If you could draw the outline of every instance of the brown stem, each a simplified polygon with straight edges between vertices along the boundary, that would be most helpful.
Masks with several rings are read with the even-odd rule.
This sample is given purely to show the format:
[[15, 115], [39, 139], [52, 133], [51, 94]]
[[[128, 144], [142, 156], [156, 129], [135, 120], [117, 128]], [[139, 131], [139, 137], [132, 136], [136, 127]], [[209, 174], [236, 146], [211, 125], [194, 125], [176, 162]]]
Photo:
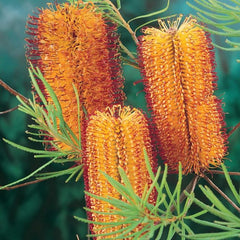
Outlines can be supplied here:
[[240, 214], [240, 209], [227, 195], [223, 192], [205, 175], [203, 175], [203, 177], [216, 191], [230, 203]]
[[229, 137], [240, 127], [240, 122], [234, 127], [233, 128], [228, 134], [228, 138]]
[[134, 56], [128, 49], [125, 45], [124, 46], [120, 40], [120, 46], [127, 55], [133, 60], [137, 63], [137, 60]]
[[44, 179], [40, 179], [36, 180], [20, 184], [10, 187], [3, 188], [2, 190], [11, 190], [22, 187], [33, 184], [46, 180]]
[[[191, 182], [193, 183], [191, 185], [193, 186], [189, 186], [189, 191], [186, 187], [186, 191], [191, 194], [193, 193], [196, 187], [196, 185], [200, 178], [200, 176], [196, 175]], [[181, 202], [185, 199], [186, 195], [185, 196], [184, 190], [180, 196], [180, 202]], [[188, 200], [187, 205], [188, 207], [191, 202], [190, 198], [189, 200], [188, 198]], [[182, 200], [181, 198], [182, 196]]]
[[[224, 174], [224, 172], [219, 170], [211, 170], [210, 173], [213, 174]], [[240, 172], [229, 172], [228, 171], [229, 175], [233, 175], [240, 176]]]
[[106, 0], [116, 13], [118, 16], [120, 20], [131, 35], [136, 44], [138, 45], [139, 42], [134, 32], [131, 28], [130, 26], [125, 20], [122, 16], [119, 11], [116, 7], [110, 0]]
[[13, 89], [3, 81], [0, 79], [0, 85], [7, 90], [7, 91], [15, 96], [19, 96], [21, 99], [22, 100], [27, 104], [29, 104], [29, 103], [28, 99]]
[[15, 107], [10, 109], [0, 112], [0, 116], [1, 115], [8, 113], [9, 113], [16, 110], [17, 108], [18, 110], [18, 106]]

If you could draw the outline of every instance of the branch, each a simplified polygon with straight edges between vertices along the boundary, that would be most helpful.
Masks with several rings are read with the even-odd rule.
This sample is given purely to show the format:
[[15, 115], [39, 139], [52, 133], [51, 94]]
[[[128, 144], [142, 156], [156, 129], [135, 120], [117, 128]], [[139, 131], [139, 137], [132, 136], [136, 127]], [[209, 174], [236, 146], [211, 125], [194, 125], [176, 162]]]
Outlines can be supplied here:
[[15, 96], [19, 96], [21, 100], [22, 99], [26, 104], [29, 104], [29, 100], [25, 97], [13, 89], [8, 85], [0, 79], [0, 85], [4, 88], [10, 93]]
[[203, 177], [216, 191], [231, 204], [240, 214], [240, 209], [227, 195], [223, 192], [205, 175], [203, 175]]
[[240, 127], [240, 122], [234, 127], [233, 128], [228, 134], [228, 138], [229, 137]]
[[122, 16], [119, 11], [116, 7], [110, 0], [106, 0], [106, 1], [113, 9], [116, 13], [123, 24], [130, 34], [137, 45], [138, 45], [139, 42], [134, 32], [131, 28], [130, 26], [125, 20]]
[[[45, 180], [47, 179], [39, 179], [37, 180], [36, 180], [24, 183], [9, 187], [4, 188], [1, 190], [11, 190], [26, 186], [40, 182], [44, 181]], [[2, 187], [1, 185], [0, 187]]]
[[137, 63], [138, 63], [138, 61], [134, 56], [128, 49], [127, 47], [123, 45], [123, 44], [120, 40], [120, 46], [127, 55], [133, 60]]
[[1, 115], [8, 113], [9, 113], [16, 110], [17, 108], [18, 110], [18, 106], [15, 107], [7, 110], [6, 110], [2, 112], [0, 112], [0, 116]]
[[[224, 172], [219, 170], [212, 170], [208, 173], [215, 174], [224, 174]], [[233, 175], [240, 176], [240, 172], [229, 172], [228, 171], [229, 175]]]

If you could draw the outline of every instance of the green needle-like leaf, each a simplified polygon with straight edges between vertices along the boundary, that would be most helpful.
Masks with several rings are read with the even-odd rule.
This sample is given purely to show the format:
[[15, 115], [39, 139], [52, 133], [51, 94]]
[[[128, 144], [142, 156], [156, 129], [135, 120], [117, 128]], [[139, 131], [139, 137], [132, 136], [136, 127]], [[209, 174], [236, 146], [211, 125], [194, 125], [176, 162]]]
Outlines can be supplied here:
[[38, 150], [33, 149], [26, 147], [20, 145], [6, 139], [3, 139], [4, 141], [14, 147], [27, 152], [38, 154], [47, 154], [49, 156], [59, 156], [57, 157], [65, 155], [64, 153], [52, 151]]
[[[233, 4], [228, 4], [223, 0], [193, 0], [199, 5], [197, 6], [188, 2], [187, 3], [188, 5], [197, 11], [198, 20], [206, 24], [211, 27], [200, 26], [205, 30], [211, 33], [222, 36], [231, 37], [240, 37], [240, 33], [239, 29], [234, 27], [234, 25], [240, 23], [240, 4], [238, 0], [229, 0]], [[225, 41], [231, 46], [228, 48], [224, 47], [214, 43], [214, 46], [227, 51], [240, 51], [239, 43], [227, 40]], [[215, 19], [216, 21], [211, 20]]]
[[223, 164], [222, 163], [222, 168], [224, 172], [225, 176], [225, 177], [230, 188], [233, 194], [239, 205], [240, 205], [240, 195], [237, 191], [234, 185], [233, 184], [228, 172], [225, 165]]
[[171, 224], [168, 231], [168, 235], [166, 240], [171, 240], [173, 237], [175, 233], [174, 228], [175, 227]]
[[27, 180], [32, 177], [33, 177], [42, 170], [49, 165], [53, 163], [56, 159], [57, 158], [53, 158], [53, 159], [49, 161], [45, 164], [44, 164], [36, 170], [31, 173], [25, 177], [18, 180], [9, 184], [5, 185], [1, 187], [0, 186], [0, 190], [1, 190], [7, 187], [13, 186]]
[[[239, 226], [240, 224], [240, 219], [236, 217], [233, 213], [224, 206], [207, 186], [206, 185], [204, 189], [204, 187], [200, 185], [201, 186], [199, 186], [202, 191], [205, 195], [220, 211], [216, 210], [215, 214], [217, 211], [223, 215], [222, 218], [228, 221], [231, 221], [231, 219], [235, 219], [235, 221], [239, 221]], [[212, 211], [214, 211], [213, 208]]]
[[28, 70], [31, 80], [35, 90], [40, 98], [44, 105], [45, 106], [47, 106], [47, 102], [39, 87], [37, 82], [34, 76], [34, 72], [33, 69], [34, 69], [31, 63], [30, 64], [31, 68], [29, 69]]
[[167, 4], [166, 7], [165, 7], [162, 9], [158, 11], [151, 13], [139, 16], [132, 19], [127, 22], [129, 23], [133, 21], [138, 19], [151, 17], [157, 15], [158, 15], [168, 10], [170, 2], [170, 0], [167, 0]]
[[119, 11], [121, 8], [121, 0], [117, 0], [117, 7]]
[[157, 227], [159, 227], [159, 230], [157, 235], [155, 239], [156, 240], [161, 240], [162, 234], [163, 234], [164, 226], [165, 225], [161, 224]]
[[[225, 218], [230, 217], [234, 217], [234, 216], [231, 211], [226, 208], [218, 199], [210, 189], [210, 188], [206, 186], [204, 187], [200, 185], [201, 186], [199, 186], [202, 191], [204, 194], [212, 203], [216, 207], [225, 215]], [[236, 219], [237, 221], [237, 218]]]

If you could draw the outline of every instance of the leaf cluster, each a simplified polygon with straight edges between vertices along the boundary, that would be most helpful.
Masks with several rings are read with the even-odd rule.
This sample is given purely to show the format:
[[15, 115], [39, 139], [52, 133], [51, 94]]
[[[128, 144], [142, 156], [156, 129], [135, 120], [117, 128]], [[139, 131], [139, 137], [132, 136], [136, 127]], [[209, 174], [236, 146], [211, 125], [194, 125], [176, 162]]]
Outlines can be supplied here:
[[189, 2], [187, 2], [188, 5], [197, 11], [197, 15], [199, 20], [211, 27], [207, 27], [203, 26], [204, 29], [209, 32], [215, 34], [227, 37], [226, 42], [230, 47], [227, 48], [219, 45], [215, 44], [218, 48], [229, 51], [240, 51], [240, 42], [232, 41], [227, 38], [232, 37], [240, 37], [240, 31], [233, 26], [238, 24], [240, 20], [240, 0], [230, 0], [231, 4], [227, 4], [222, 0], [221, 1], [215, 0], [194, 0], [199, 6], [194, 5]]
[[[95, 222], [81, 218], [75, 217], [78, 220], [91, 224], [101, 225], [104, 228], [110, 228], [120, 226], [125, 226], [114, 232], [102, 234], [89, 235], [89, 237], [104, 236], [104, 239], [113, 239], [107, 237], [113, 234], [118, 234], [114, 239], [123, 239], [131, 237], [133, 239], [149, 239], [155, 236], [155, 239], [162, 239], [163, 234], [167, 235], [167, 239], [172, 239], [177, 234], [181, 232], [193, 233], [184, 220], [184, 218], [188, 211], [191, 205], [188, 197], [182, 207], [181, 202], [181, 189], [182, 177], [181, 166], [179, 167], [180, 173], [179, 171], [178, 181], [174, 190], [171, 191], [167, 181], [167, 165], [165, 165], [165, 169], [161, 175], [161, 168], [160, 166], [155, 174], [153, 173], [145, 150], [146, 165], [152, 180], [152, 183], [150, 187], [146, 186], [144, 191], [142, 197], [136, 195], [126, 174], [122, 168], [119, 168], [119, 173], [121, 177], [121, 181], [119, 182], [102, 172], [102, 173], [109, 182], [119, 193], [125, 200], [116, 199], [111, 197], [105, 198], [86, 192], [88, 196], [107, 202], [118, 210], [113, 210], [107, 213], [103, 212], [97, 212], [86, 208], [87, 211], [94, 212], [100, 214], [111, 214], [119, 216], [120, 221], [112, 223], [100, 222]], [[149, 198], [153, 190], [157, 192], [157, 199], [154, 205], [149, 203]], [[138, 231], [133, 231], [136, 227], [140, 227]]]
[[[95, 235], [90, 233], [89, 237], [101, 236], [105, 239], [111, 239], [110, 235], [117, 234], [113, 239], [121, 239], [133, 237], [131, 239], [162, 239], [164, 235], [167, 240], [176, 238], [176, 236], [182, 239], [209, 239], [209, 233], [196, 234], [191, 228], [191, 223], [202, 225], [216, 229], [221, 232], [211, 233], [211, 239], [226, 239], [240, 236], [240, 218], [236, 215], [218, 199], [217, 195], [207, 186], [199, 186], [200, 189], [210, 202], [210, 205], [199, 200], [194, 194], [193, 189], [190, 192], [182, 189], [182, 174], [181, 165], [179, 165], [179, 172], [177, 184], [173, 190], [169, 185], [167, 180], [168, 172], [166, 164], [162, 173], [160, 166], [155, 174], [152, 170], [145, 150], [145, 154], [146, 166], [152, 180], [152, 184], [146, 187], [141, 197], [136, 195], [126, 174], [122, 168], [119, 168], [119, 174], [121, 178], [119, 182], [105, 173], [101, 172], [109, 182], [118, 192], [122, 196], [124, 200], [110, 197], [105, 198], [86, 192], [89, 196], [108, 203], [113, 206], [114, 210], [107, 212], [98, 212], [91, 209], [85, 208], [88, 212], [94, 212], [98, 214], [111, 214], [119, 216], [119, 221], [113, 223], [97, 222], [77, 217], [75, 218], [86, 223], [100, 225], [104, 228], [109, 228], [121, 226], [119, 230], [110, 233]], [[20, 104], [18, 109], [32, 118], [33, 123], [27, 126], [32, 130], [26, 132], [30, 141], [43, 143], [46, 147], [46, 143], [55, 149], [55, 151], [34, 149], [22, 146], [8, 140], [4, 139], [7, 143], [21, 150], [33, 153], [35, 158], [49, 158], [51, 159], [27, 176], [17, 181], [0, 188], [1, 189], [14, 185], [27, 180], [32, 177], [43, 180], [64, 175], [68, 175], [67, 182], [74, 177], [76, 181], [80, 178], [83, 172], [83, 166], [81, 159], [80, 106], [77, 90], [73, 84], [78, 106], [78, 120], [79, 138], [74, 134], [63, 118], [61, 106], [54, 92], [43, 76], [39, 69], [35, 69], [31, 66], [29, 73], [36, 93], [41, 100], [42, 104], [37, 103], [33, 93], [33, 99], [27, 103], [18, 97]], [[205, 27], [210, 32], [226, 36], [240, 37], [239, 31], [234, 29], [230, 26], [239, 22], [240, 3], [239, 0], [231, 0], [239, 7], [234, 7], [219, 1], [213, 0], [193, 0], [207, 10], [204, 10], [189, 3], [188, 4], [197, 10], [199, 19], [204, 22], [220, 30], [215, 30]], [[113, 21], [119, 26], [123, 27], [129, 31], [136, 43], [138, 42], [135, 34], [138, 29], [149, 23], [139, 26], [133, 31], [129, 25], [133, 21], [140, 18], [147, 18], [160, 14], [168, 9], [169, 4], [169, 0], [166, 7], [159, 11], [134, 18], [126, 22], [122, 17], [120, 13], [121, 5], [121, 0], [116, 0], [116, 6], [109, 0], [92, 0], [105, 17]], [[240, 195], [236, 188], [233, 184], [225, 166], [222, 165], [226, 180], [236, 203], [237, 208], [240, 204]], [[70, 164], [75, 166], [54, 172], [43, 172], [41, 171], [51, 164], [59, 164], [63, 166]], [[124, 60], [131, 65], [137, 67], [135, 55], [131, 52], [121, 43], [122, 50], [129, 57]], [[39, 80], [42, 82], [53, 103], [48, 102], [37, 82]], [[230, 46], [229, 50], [240, 50], [240, 43], [231, 42], [228, 38], [226, 41]], [[202, 209], [198, 212], [189, 216], [190, 210], [194, 203]], [[217, 221], [211, 222], [200, 217], [205, 214], [212, 214]], [[157, 195], [155, 204], [149, 203], [150, 194], [155, 191]], [[70, 4], [79, 4], [79, 1], [69, 0]], [[69, 147], [67, 149], [61, 148], [61, 143]], [[133, 230], [138, 227], [138, 231]], [[135, 62], [129, 61], [129, 58]]]
[[[43, 150], [34, 149], [19, 145], [9, 140], [5, 139], [3, 140], [14, 147], [27, 152], [33, 153], [35, 158], [51, 158], [49, 161], [27, 176], [17, 181], [2, 187], [0, 189], [14, 185], [33, 177], [44, 180], [65, 175], [69, 175], [66, 181], [67, 182], [76, 175], [76, 181], [79, 179], [83, 172], [83, 166], [81, 162], [81, 146], [80, 123], [80, 104], [78, 100], [78, 120], [79, 138], [74, 134], [63, 118], [61, 106], [54, 92], [48, 83], [47, 83], [39, 69], [34, 69], [32, 66], [29, 70], [30, 77], [35, 90], [35, 94], [38, 95], [41, 100], [42, 104], [36, 103], [35, 96], [33, 93], [33, 100], [28, 99], [28, 104], [19, 97], [17, 97], [20, 103], [19, 110], [31, 117], [33, 123], [27, 126], [32, 130], [25, 132], [29, 135], [28, 139], [34, 142], [39, 142], [44, 144], [47, 149]], [[43, 169], [52, 164], [52, 163], [63, 164], [71, 164], [71, 168], [66, 169], [54, 172], [50, 172], [40, 173]], [[39, 79], [44, 85], [53, 103], [48, 102], [40, 89], [36, 79]], [[73, 86], [76, 96], [79, 100], [77, 91], [74, 85]], [[64, 143], [68, 148], [66, 150], [60, 146]], [[50, 146], [52, 150], [48, 150], [46, 146]]]
[[[155, 174], [153, 173], [147, 156], [145, 151], [146, 165], [152, 180], [152, 185], [148, 188], [146, 187], [142, 197], [137, 196], [134, 191], [126, 174], [122, 168], [118, 168], [121, 179], [119, 182], [114, 179], [105, 173], [101, 172], [112, 186], [121, 194], [125, 200], [116, 199], [111, 197], [106, 198], [86, 192], [89, 196], [108, 203], [116, 210], [109, 210], [108, 213], [95, 211], [91, 209], [86, 208], [87, 211], [97, 214], [110, 214], [119, 216], [119, 221], [110, 223], [108, 222], [96, 222], [75, 216], [77, 220], [90, 224], [99, 225], [104, 229], [120, 226], [125, 226], [114, 232], [101, 234], [89, 234], [88, 237], [104, 237], [104, 239], [114, 239], [110, 236], [117, 233], [116, 239], [126, 239], [130, 237], [133, 239], [164, 239], [176, 239], [177, 236], [182, 239], [209, 239], [209, 233], [195, 234], [191, 227], [191, 223], [197, 224], [220, 231], [221, 232], [211, 233], [211, 239], [227, 239], [240, 236], [240, 218], [233, 213], [222, 203], [209, 187], [200, 185], [200, 188], [203, 193], [210, 201], [212, 205], [204, 203], [194, 196], [193, 188], [190, 192], [186, 191], [182, 192], [182, 176], [181, 165], [179, 165], [179, 171], [178, 180], [175, 188], [171, 192], [167, 179], [167, 164], [162, 174], [160, 166]], [[226, 179], [238, 204], [240, 203], [240, 196], [233, 184], [227, 171], [225, 166], [222, 165]], [[199, 219], [201, 216], [209, 213], [220, 219], [213, 222]], [[149, 203], [149, 196], [153, 190], [157, 190], [157, 199], [154, 205]], [[189, 210], [194, 203], [199, 206], [202, 210], [189, 216]], [[134, 232], [135, 227], [140, 229]]]
[[[208, 186], [199, 185], [199, 187], [204, 195], [205, 195], [210, 202], [211, 205], [204, 203], [198, 199], [186, 192], [185, 193], [190, 199], [207, 213], [209, 213], [214, 216], [217, 220], [211, 222], [204, 220], [198, 218], [198, 216], [190, 216], [189, 219], [195, 223], [209, 228], [213, 228], [219, 231], [215, 233], [211, 233], [211, 239], [215, 240], [216, 239], [227, 239], [236, 237], [240, 237], [240, 220], [239, 216], [235, 215], [231, 209], [227, 208]], [[222, 164], [222, 168], [224, 172], [225, 178], [231, 191], [233, 197], [236, 202], [235, 205], [240, 207], [240, 195], [236, 188], [233, 184], [225, 165]], [[209, 233], [202, 233], [200, 234], [196, 234], [188, 236], [188, 238], [193, 239], [200, 239], [205, 240], [209, 239]], [[240, 214], [240, 208], [238, 207]]]

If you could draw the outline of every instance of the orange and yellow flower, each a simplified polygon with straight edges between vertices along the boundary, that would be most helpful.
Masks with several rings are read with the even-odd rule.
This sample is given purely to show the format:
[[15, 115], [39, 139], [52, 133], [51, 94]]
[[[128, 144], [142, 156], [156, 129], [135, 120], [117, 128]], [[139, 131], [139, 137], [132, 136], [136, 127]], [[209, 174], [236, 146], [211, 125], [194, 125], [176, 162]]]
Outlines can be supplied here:
[[[146, 149], [151, 165], [154, 171], [156, 170], [156, 161], [152, 149], [151, 141], [148, 128], [147, 120], [140, 110], [123, 107], [116, 105], [103, 112], [97, 111], [95, 115], [91, 116], [88, 125], [86, 133], [85, 164], [85, 182], [86, 190], [91, 193], [103, 197], [111, 197], [124, 200], [117, 190], [109, 183], [100, 171], [104, 172], [116, 180], [121, 181], [118, 169], [120, 167], [124, 169], [136, 194], [141, 197], [146, 185], [149, 187], [152, 182], [146, 166], [143, 149]], [[109, 213], [113, 207], [109, 203], [87, 196], [87, 207], [93, 210], [103, 212]], [[89, 212], [89, 219], [93, 221], [108, 223], [120, 221], [122, 217], [115, 215], [106, 215], [93, 212]], [[117, 230], [122, 226], [102, 229], [102, 226], [93, 224], [91, 230], [93, 234], [110, 233]], [[155, 203], [155, 192], [153, 191], [149, 198], [150, 203]], [[113, 235], [110, 237], [115, 237], [118, 235]], [[96, 239], [105, 239], [99, 237]]]
[[[121, 73], [118, 38], [115, 25], [105, 20], [101, 14], [92, 3], [86, 3], [80, 2], [72, 4], [66, 3], [54, 6], [50, 3], [48, 8], [39, 10], [38, 16], [31, 16], [28, 22], [27, 33], [31, 36], [27, 40], [27, 58], [33, 65], [39, 67], [43, 75], [54, 91], [61, 105], [64, 119], [74, 133], [78, 136], [78, 120], [77, 116], [78, 112], [76, 96], [72, 85], [74, 84], [78, 91], [81, 107], [80, 112], [82, 122], [84, 117], [83, 106], [89, 114], [93, 114], [95, 110], [103, 110], [108, 106], [115, 104], [123, 104], [124, 97], [123, 88], [123, 78]], [[51, 101], [41, 81], [39, 79], [38, 83], [50, 103]]]
[[170, 22], [168, 27], [163, 21], [159, 21], [160, 29], [152, 28], [145, 28], [144, 35], [140, 38], [139, 51], [147, 102], [153, 118], [160, 154], [169, 166], [172, 171], [177, 171], [179, 162], [181, 162], [185, 174], [192, 172], [198, 174], [208, 169], [212, 166], [219, 166], [226, 152], [226, 135], [223, 127], [224, 123], [220, 100], [213, 94], [215, 88], [217, 77], [214, 69], [215, 65], [213, 47], [211, 43], [210, 36], [197, 24], [195, 19], [188, 17], [179, 27], [181, 16], [176, 21]]

